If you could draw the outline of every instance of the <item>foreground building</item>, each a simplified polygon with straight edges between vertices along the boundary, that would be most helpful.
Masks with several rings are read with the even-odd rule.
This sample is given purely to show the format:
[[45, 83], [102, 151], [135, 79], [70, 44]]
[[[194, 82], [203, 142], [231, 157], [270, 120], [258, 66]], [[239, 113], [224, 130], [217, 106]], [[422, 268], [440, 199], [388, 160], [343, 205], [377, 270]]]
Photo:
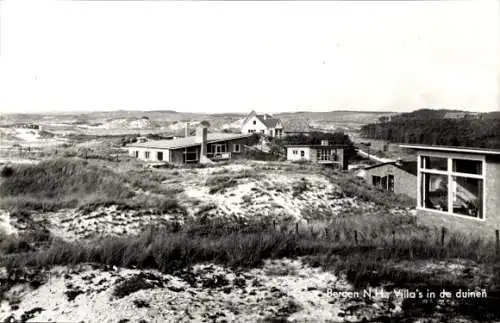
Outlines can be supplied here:
[[400, 194], [404, 194], [410, 197], [417, 198], [417, 161], [404, 161], [398, 160], [398, 161], [382, 163], [370, 166], [365, 168], [360, 171], [359, 176], [363, 178], [368, 183], [381, 189]]
[[500, 150], [474, 148], [416, 145], [401, 145], [402, 148], [415, 150], [418, 154], [417, 181], [417, 209], [419, 214], [437, 217], [450, 226], [458, 227], [469, 231], [479, 227], [487, 230], [500, 229]]
[[189, 136], [168, 140], [162, 140], [150, 141], [142, 143], [135, 143], [128, 146], [129, 155], [145, 161], [156, 162], [164, 162], [176, 164], [199, 163], [209, 162], [215, 160], [235, 159], [240, 158], [243, 154], [244, 146], [248, 144], [251, 134], [208, 133], [207, 127], [198, 127], [194, 136]]
[[338, 145], [330, 145], [327, 140], [323, 140], [320, 145], [304, 145], [298, 144], [286, 146], [287, 154], [287, 160], [292, 161], [308, 161], [314, 163], [336, 165], [339, 169], [348, 170], [348, 160], [345, 155], [345, 150], [346, 146]]
[[266, 135], [272, 137], [279, 137], [283, 136], [283, 126], [280, 119], [274, 118], [268, 114], [259, 115], [253, 110], [245, 119], [242, 124], [241, 129], [241, 134], [251, 134], [256, 133]]

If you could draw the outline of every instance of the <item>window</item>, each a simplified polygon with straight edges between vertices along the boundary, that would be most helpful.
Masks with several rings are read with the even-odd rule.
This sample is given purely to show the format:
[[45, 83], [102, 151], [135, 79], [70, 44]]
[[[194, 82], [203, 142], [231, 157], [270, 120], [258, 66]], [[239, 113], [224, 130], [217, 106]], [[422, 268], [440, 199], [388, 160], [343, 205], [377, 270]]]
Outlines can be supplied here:
[[150, 152], [149, 151], [145, 151], [144, 155], [145, 153], [145, 158], [148, 159], [150, 158]]
[[447, 164], [448, 162], [446, 158], [433, 157], [429, 157], [425, 156], [426, 157], [422, 157], [422, 162], [423, 168], [427, 169], [438, 170], [447, 170]]
[[423, 199], [423, 204], [425, 208], [444, 211], [448, 211], [448, 185], [447, 176], [443, 175], [433, 174], [428, 174], [424, 173], [422, 176], [423, 183], [422, 184], [424, 196]]
[[393, 192], [394, 192], [394, 175], [388, 175], [388, 191]]
[[227, 148], [226, 144], [215, 144], [211, 145], [211, 152], [215, 155], [225, 153], [227, 152]]
[[240, 152], [241, 150], [240, 144], [234, 144], [233, 147], [233, 152]]
[[253, 125], [256, 125], [256, 120], [254, 120], [253, 123]]
[[480, 175], [482, 174], [482, 162], [480, 161], [475, 160], [453, 159], [453, 171], [459, 173], [475, 174]]
[[139, 151], [135, 151], [134, 154], [134, 155], [137, 159], [139, 156]]
[[484, 197], [483, 191], [484, 177], [483, 165], [484, 161], [479, 159], [453, 158], [421, 156], [420, 160], [419, 175], [419, 182], [420, 188], [419, 195], [419, 207], [426, 209], [442, 211], [450, 214], [470, 217], [474, 218], [483, 219]]
[[157, 160], [162, 161], [163, 159], [163, 152], [159, 152], [161, 151], [157, 152]]
[[265, 130], [262, 130], [260, 131], [262, 135], [263, 134], [265, 133]]
[[302, 158], [303, 157], [305, 156], [305, 151], [301, 150], [300, 153]]
[[394, 177], [393, 175], [383, 176], [384, 177], [373, 175], [372, 178], [372, 185], [380, 189], [389, 191], [394, 192]]
[[293, 154], [296, 155], [298, 154], [298, 151], [297, 150], [293, 150]]

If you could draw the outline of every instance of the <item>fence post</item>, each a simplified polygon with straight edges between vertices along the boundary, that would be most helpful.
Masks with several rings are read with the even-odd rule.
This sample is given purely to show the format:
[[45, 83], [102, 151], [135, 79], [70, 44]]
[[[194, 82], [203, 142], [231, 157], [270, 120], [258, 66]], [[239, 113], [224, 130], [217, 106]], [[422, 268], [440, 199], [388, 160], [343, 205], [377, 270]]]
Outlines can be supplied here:
[[496, 242], [496, 255], [498, 256], [500, 252], [500, 239], [499, 234], [500, 234], [498, 229], [495, 230]]
[[299, 224], [300, 223], [296, 222], [296, 234], [300, 233], [299, 232]]
[[442, 227], [441, 230], [441, 246], [444, 247], [445, 233], [445, 227]]

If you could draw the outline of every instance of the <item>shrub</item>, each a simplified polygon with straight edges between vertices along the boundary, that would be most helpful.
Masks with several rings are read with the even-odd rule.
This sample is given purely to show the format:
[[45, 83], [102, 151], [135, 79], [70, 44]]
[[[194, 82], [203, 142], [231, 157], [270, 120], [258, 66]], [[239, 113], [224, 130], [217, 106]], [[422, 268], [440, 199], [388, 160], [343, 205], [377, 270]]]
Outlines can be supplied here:
[[236, 186], [238, 183], [236, 179], [229, 175], [214, 175], [216, 176], [209, 177], [206, 181], [206, 186], [209, 186], [209, 194], [214, 194], [218, 192], [223, 192], [225, 189]]
[[14, 173], [14, 169], [10, 166], [4, 166], [1, 171], [0, 174], [0, 176], [5, 178], [8, 177], [12, 176]]
[[140, 290], [148, 289], [152, 289], [158, 287], [164, 287], [165, 280], [161, 276], [155, 275], [151, 273], [140, 273], [124, 280], [114, 287], [113, 296], [120, 298], [122, 298]]
[[294, 183], [292, 187], [293, 193], [293, 197], [296, 197], [300, 195], [304, 192], [308, 190], [308, 185], [309, 185], [308, 181], [304, 178], [301, 178], [300, 180]]

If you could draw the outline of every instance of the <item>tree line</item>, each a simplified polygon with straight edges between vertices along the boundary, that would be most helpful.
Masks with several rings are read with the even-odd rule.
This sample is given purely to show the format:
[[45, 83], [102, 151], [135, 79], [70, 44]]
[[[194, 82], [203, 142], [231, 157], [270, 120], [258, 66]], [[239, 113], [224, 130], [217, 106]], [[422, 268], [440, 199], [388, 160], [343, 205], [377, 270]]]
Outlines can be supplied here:
[[370, 124], [364, 125], [361, 129], [361, 134], [363, 137], [383, 140], [391, 142], [415, 144], [438, 145], [490, 148], [500, 149], [500, 113], [492, 112], [494, 113], [483, 114], [478, 118], [447, 119], [442, 116], [442, 110], [433, 111], [425, 110], [420, 110], [412, 113], [407, 113], [395, 116], [388, 120], [380, 120], [380, 123]]

